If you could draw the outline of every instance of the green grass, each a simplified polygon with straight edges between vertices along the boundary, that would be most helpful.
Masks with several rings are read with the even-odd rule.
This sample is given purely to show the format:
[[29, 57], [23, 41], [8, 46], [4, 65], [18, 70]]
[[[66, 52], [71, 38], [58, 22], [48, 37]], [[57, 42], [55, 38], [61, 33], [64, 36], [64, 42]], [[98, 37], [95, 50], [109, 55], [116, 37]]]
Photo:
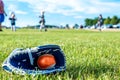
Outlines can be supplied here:
[[13, 32], [9, 30], [5, 30], [2, 32], [0, 32], [0, 63], [1, 65], [4, 60], [11, 52], [13, 50], [16, 48], [23, 48], [34, 47], [47, 44], [55, 44], [60, 45], [65, 54], [66, 58], [66, 64], [67, 68], [65, 72], [58, 73], [54, 75], [53, 74], [47, 75], [39, 75], [34, 77], [32, 76], [27, 75], [23, 76], [8, 73], [3, 70], [1, 66], [0, 67], [0, 80], [120, 80], [120, 32], [102, 32], [79, 30], [48, 30], [48, 32], [39, 32], [38, 30], [24, 29], [19, 29], [21, 30], [17, 30], [17, 32]]

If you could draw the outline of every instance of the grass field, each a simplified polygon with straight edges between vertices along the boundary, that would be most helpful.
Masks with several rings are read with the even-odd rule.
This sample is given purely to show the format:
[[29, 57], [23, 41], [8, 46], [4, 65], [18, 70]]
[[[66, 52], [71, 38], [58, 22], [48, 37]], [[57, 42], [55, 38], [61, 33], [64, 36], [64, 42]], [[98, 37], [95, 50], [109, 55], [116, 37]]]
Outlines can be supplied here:
[[0, 80], [120, 80], [120, 32], [115, 32], [103, 31], [103, 32], [79, 30], [48, 30], [48, 32], [39, 32], [38, 30], [34, 30], [28, 29], [29, 30], [22, 29], [18, 30], [16, 31], [18, 32], [13, 32], [10, 30], [5, 30], [2, 32], [0, 32], [0, 66], [4, 60], [11, 52], [13, 50], [16, 48], [23, 48], [34, 47], [46, 44], [55, 44], [60, 45], [65, 54], [66, 58], [66, 64], [67, 68], [65, 72], [55, 74], [45, 75], [39, 75], [34, 77], [32, 76], [27, 75], [23, 76], [8, 73], [3, 70], [1, 66], [0, 67]]

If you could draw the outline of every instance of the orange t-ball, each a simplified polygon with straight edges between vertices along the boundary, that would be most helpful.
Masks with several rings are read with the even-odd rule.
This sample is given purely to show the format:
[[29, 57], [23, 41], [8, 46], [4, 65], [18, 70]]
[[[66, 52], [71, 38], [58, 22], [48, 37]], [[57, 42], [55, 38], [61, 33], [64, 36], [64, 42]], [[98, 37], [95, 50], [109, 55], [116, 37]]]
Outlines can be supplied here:
[[38, 67], [41, 69], [49, 69], [53, 67], [54, 65], [55, 67], [56, 62], [55, 57], [53, 55], [49, 54], [46, 54], [42, 55], [38, 58], [37, 63]]

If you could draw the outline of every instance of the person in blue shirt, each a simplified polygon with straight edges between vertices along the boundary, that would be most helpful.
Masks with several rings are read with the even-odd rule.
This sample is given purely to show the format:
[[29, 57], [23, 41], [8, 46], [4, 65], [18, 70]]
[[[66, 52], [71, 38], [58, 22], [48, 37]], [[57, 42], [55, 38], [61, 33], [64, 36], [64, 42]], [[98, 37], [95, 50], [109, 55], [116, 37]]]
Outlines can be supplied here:
[[12, 31], [16, 31], [15, 20], [16, 22], [16, 17], [14, 12], [12, 12], [9, 19], [11, 23], [11, 29]]

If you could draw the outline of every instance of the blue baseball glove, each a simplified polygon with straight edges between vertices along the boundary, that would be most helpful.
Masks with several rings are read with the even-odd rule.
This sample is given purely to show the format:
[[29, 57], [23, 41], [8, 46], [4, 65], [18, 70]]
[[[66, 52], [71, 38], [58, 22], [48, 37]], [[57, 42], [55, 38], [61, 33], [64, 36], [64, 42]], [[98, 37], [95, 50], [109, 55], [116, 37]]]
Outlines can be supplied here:
[[[5, 60], [2, 65], [3, 69], [8, 72], [12, 73], [13, 72], [17, 74], [23, 75], [27, 74], [32, 75], [43, 74], [47, 74], [57, 72], [64, 71], [66, 68], [66, 62], [64, 54], [60, 47], [57, 45], [43, 45], [45, 46], [40, 46], [32, 48], [22, 49], [18, 48], [14, 50], [11, 53]], [[39, 68], [37, 64], [37, 60], [39, 57], [40, 56], [44, 54], [52, 54], [55, 58], [56, 62], [55, 66], [51, 67], [53, 68], [43, 70]]]

